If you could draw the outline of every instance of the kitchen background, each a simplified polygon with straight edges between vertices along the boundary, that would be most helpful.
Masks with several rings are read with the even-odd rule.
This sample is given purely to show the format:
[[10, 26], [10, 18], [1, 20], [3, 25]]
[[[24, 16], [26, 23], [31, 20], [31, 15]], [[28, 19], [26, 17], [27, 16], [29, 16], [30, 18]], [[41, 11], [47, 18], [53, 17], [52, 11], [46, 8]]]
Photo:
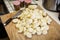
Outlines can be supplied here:
[[[58, 13], [49, 11], [43, 8], [42, 4], [43, 0], [39, 0], [35, 2], [31, 2], [34, 3], [36, 3], [41, 6], [42, 9], [47, 12], [50, 17], [51, 15], [51, 19], [52, 17], [59, 25], [60, 23], [60, 22], [58, 18]], [[14, 11], [15, 11], [14, 7], [12, 3], [12, 0], [4, 0], [4, 4], [5, 2], [7, 9], [8, 7], [8, 10], [10, 13]], [[33, 1], [34, 1], [35, 0], [33, 0]]]

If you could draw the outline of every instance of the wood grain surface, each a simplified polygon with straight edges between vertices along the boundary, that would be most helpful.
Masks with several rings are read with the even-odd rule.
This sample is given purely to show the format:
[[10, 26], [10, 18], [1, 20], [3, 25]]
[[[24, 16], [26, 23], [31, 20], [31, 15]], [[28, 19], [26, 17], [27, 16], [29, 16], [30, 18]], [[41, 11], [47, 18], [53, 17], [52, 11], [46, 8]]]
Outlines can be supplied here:
[[[39, 35], [32, 35], [34, 36], [30, 39], [23, 35], [23, 33], [17, 33], [17, 27], [16, 29], [15, 24], [12, 23], [12, 22], [4, 28], [6, 29], [6, 30], [10, 39], [11, 40], [60, 40], [60, 25], [58, 24], [52, 19], [53, 20], [49, 26], [49, 30], [47, 35], [43, 35], [37, 36]], [[15, 13], [11, 13], [9, 14], [8, 14], [1, 16], [3, 22], [7, 21], [6, 20], [14, 15], [15, 15]]]

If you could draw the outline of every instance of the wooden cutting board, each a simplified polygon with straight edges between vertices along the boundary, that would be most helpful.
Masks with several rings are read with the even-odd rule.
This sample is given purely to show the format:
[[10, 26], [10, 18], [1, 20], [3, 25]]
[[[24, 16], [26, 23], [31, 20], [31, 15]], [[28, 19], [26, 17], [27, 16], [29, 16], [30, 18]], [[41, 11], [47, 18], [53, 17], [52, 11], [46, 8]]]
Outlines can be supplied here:
[[[12, 22], [4, 28], [6, 29], [6, 30], [10, 39], [11, 40], [60, 40], [60, 25], [58, 24], [52, 19], [53, 20], [49, 26], [49, 30], [47, 35], [43, 35], [37, 36], [39, 35], [32, 35], [34, 36], [30, 39], [23, 35], [23, 33], [17, 33], [17, 27], [16, 29], [15, 24], [12, 23]], [[3, 22], [5, 22], [8, 18], [12, 17], [15, 13], [12, 13], [8, 14], [1, 16]]]

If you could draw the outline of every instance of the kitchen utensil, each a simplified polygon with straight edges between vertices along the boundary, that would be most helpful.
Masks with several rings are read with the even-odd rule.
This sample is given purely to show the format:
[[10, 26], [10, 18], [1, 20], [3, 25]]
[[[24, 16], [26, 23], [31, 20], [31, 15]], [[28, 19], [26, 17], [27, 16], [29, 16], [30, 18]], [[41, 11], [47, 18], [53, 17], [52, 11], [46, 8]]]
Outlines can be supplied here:
[[51, 11], [55, 12], [59, 12], [59, 16], [58, 17], [60, 21], [60, 0], [43, 0], [43, 7], [48, 10]]
[[18, 11], [20, 8], [20, 1], [13, 1], [13, 4], [16, 11]]
[[23, 9], [18, 11], [15, 15], [7, 20], [4, 24], [4, 26], [8, 25], [13, 19], [17, 18], [17, 16], [21, 14], [21, 13], [24, 8]]

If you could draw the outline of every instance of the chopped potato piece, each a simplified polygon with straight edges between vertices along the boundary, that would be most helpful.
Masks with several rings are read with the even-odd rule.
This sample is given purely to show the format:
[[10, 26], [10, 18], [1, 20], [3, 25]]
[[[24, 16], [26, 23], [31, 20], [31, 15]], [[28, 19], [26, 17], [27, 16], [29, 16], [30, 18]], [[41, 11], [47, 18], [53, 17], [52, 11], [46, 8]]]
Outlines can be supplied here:
[[36, 34], [39, 35], [44, 34], [45, 35], [49, 32], [47, 32], [49, 29], [49, 25], [47, 24], [50, 24], [52, 20], [51, 20], [49, 16], [47, 16], [46, 12], [43, 10], [38, 9], [37, 6], [38, 5], [29, 5], [27, 9], [26, 7], [24, 11], [23, 9], [23, 12], [17, 17], [21, 19], [17, 20], [19, 19], [14, 19], [13, 22], [16, 23], [16, 28], [18, 28], [18, 33], [22, 33], [23, 32], [25, 36], [29, 37], [27, 38], [32, 38], [32, 34]]

